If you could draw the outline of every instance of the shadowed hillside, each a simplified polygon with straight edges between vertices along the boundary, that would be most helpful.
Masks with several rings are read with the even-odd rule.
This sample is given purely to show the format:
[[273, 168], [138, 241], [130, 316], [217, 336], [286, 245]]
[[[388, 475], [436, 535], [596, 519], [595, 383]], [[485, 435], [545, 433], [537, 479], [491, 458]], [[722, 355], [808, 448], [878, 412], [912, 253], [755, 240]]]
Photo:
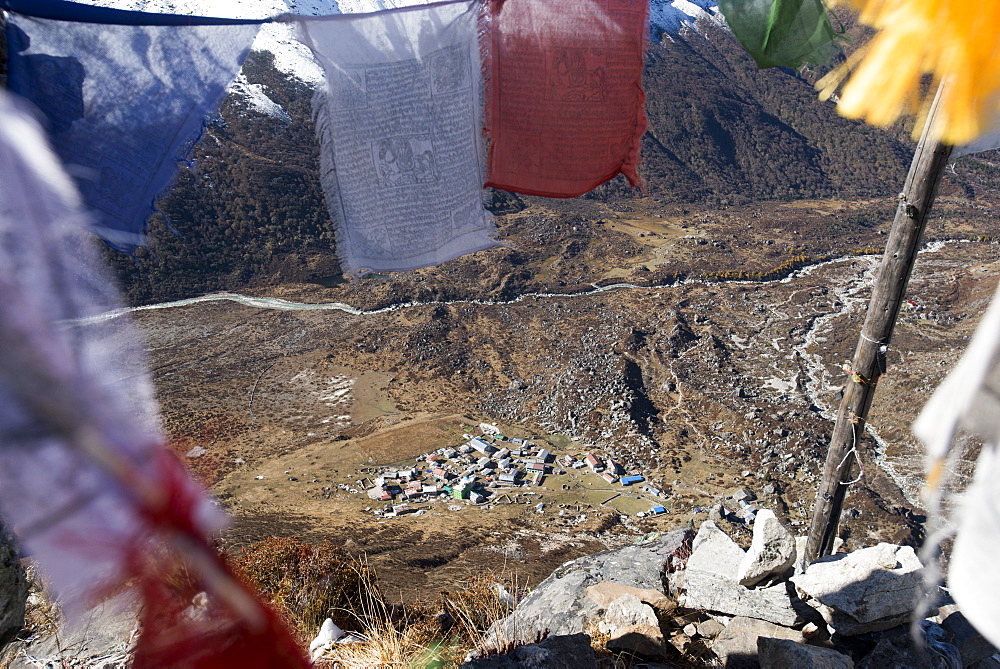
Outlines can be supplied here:
[[666, 41], [650, 49], [645, 75], [649, 129], [644, 148], [645, 175], [652, 196], [669, 200], [745, 203], [752, 200], [791, 199], [830, 196], [847, 198], [875, 196], [894, 192], [903, 180], [912, 149], [888, 133], [839, 117], [832, 103], [819, 103], [812, 84], [797, 73], [786, 69], [759, 70], [731, 35], [712, 25], [704, 26], [706, 40], [688, 32], [687, 39]]

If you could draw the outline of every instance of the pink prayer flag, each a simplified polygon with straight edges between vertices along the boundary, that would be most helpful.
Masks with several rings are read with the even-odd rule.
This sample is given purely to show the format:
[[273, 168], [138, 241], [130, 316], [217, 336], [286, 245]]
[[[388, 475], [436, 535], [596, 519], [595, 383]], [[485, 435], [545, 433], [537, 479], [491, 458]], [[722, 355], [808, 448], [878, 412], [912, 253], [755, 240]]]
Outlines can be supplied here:
[[642, 82], [643, 51], [647, 29], [647, 0], [491, 0], [487, 11], [486, 46], [491, 52], [488, 62], [486, 125], [489, 142], [487, 186], [515, 192], [548, 197], [575, 197], [623, 173], [633, 186], [640, 186], [638, 171], [640, 140], [646, 128]]

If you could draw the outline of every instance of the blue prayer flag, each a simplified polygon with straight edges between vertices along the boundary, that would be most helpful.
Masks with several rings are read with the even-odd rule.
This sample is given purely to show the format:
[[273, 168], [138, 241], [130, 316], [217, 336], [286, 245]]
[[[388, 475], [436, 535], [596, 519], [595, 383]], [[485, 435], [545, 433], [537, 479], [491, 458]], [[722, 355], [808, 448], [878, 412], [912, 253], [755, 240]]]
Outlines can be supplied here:
[[259, 26], [255, 24], [191, 26], [105, 25], [32, 18], [11, 14], [7, 28], [9, 59], [8, 88], [34, 103], [45, 117], [52, 144], [74, 178], [95, 220], [95, 231], [113, 247], [129, 253], [143, 243], [146, 221], [154, 208], [154, 200], [174, 179], [178, 162], [184, 160], [245, 59]]

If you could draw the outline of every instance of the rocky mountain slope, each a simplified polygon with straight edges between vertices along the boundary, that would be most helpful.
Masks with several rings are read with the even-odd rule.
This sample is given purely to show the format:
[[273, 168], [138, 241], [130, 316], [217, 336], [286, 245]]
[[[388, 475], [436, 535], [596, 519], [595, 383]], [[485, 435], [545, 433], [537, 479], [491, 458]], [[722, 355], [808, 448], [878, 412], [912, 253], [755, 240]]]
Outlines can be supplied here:
[[704, 24], [700, 33], [687, 30], [650, 48], [645, 79], [649, 128], [643, 147], [644, 171], [652, 196], [666, 200], [710, 201], [720, 204], [826, 196], [855, 197], [885, 194], [899, 187], [912, 150], [897, 136], [840, 118], [832, 104], [818, 102], [808, 74], [781, 69], [759, 70], [727, 30], [712, 24]]
[[[700, 519], [733, 490], [746, 486], [800, 533], [807, 524], [844, 369], [856, 339], [877, 256], [855, 254], [878, 243], [884, 223], [848, 241], [831, 232], [823, 249], [824, 228], [860, 212], [818, 201], [755, 209], [658, 217], [593, 205], [591, 223], [532, 208], [508, 216], [503, 230], [512, 245], [435, 269], [338, 285], [289, 284], [259, 292], [260, 298], [195, 302], [134, 312], [146, 337], [170, 443], [238, 519], [228, 539], [234, 547], [269, 536], [335, 537], [355, 552], [367, 554], [393, 589], [419, 595], [513, 556], [531, 584], [566, 559], [647, 531], [675, 528]], [[949, 238], [922, 254], [912, 281], [911, 304], [904, 309], [870, 423], [878, 437], [859, 444], [865, 475], [850, 494], [842, 535], [852, 547], [884, 541], [919, 543], [923, 523], [916, 503], [922, 457], [908, 429], [927, 389], [935, 386], [962, 347], [998, 277], [997, 217], [947, 197], [929, 235]], [[497, 421], [507, 436], [537, 438], [555, 453], [580, 455], [594, 449], [645, 477], [664, 497], [597, 479], [582, 488], [562, 474], [484, 505], [444, 502], [417, 505], [425, 513], [389, 519], [372, 514], [382, 508], [364, 493], [381, 467], [411, 468], [422, 454], [461, 444], [462, 436], [483, 421]], [[709, 276], [765, 274], [803, 254], [834, 257], [770, 279], [723, 280]], [[667, 512], [649, 519], [634, 515], [659, 503]], [[569, 249], [556, 256], [535, 251], [535, 245]], [[687, 277], [653, 284], [658, 272]], [[753, 221], [758, 235], [732, 235]]]

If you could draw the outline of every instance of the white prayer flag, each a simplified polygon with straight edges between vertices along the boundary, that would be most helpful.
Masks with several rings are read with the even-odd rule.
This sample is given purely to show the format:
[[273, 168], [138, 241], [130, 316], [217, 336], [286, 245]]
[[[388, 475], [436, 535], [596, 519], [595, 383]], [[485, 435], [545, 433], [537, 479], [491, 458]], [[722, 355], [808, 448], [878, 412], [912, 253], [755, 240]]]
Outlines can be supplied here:
[[960, 157], [1000, 148], [1000, 130], [994, 130], [979, 137], [967, 145], [955, 147], [952, 152], [951, 159], [953, 161]]
[[313, 102], [321, 155], [321, 177], [326, 199], [338, 229], [337, 246], [345, 276], [376, 271], [403, 271], [432, 265], [494, 245], [492, 216], [483, 208], [484, 153], [482, 149], [482, 76], [477, 35], [478, 2], [461, 1], [361, 15], [345, 15], [300, 21], [303, 41], [312, 49], [327, 75]]
[[954, 436], [960, 428], [973, 432], [985, 441], [977, 462], [974, 481], [964, 494], [960, 511], [957, 515], [957, 530], [947, 578], [950, 592], [963, 613], [981, 634], [993, 644], [1000, 645], [1000, 573], [995, 568], [996, 557], [1000, 551], [1000, 487], [996, 484], [1000, 473], [1000, 334], [1000, 291], [999, 289], [961, 360], [938, 387], [913, 425], [913, 432], [927, 445], [929, 470], [928, 483], [932, 493], [939, 486]]

